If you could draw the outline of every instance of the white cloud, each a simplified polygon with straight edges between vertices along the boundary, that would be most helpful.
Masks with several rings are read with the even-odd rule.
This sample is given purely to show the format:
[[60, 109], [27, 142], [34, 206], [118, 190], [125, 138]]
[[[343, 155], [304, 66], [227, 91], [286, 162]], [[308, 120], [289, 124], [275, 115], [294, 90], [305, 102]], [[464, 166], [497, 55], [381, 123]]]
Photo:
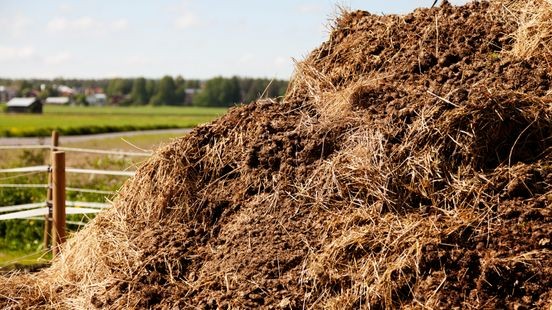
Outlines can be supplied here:
[[304, 4], [299, 6], [298, 5], [297, 10], [301, 13], [309, 14], [314, 13], [318, 13], [322, 12], [324, 8], [321, 5], [317, 4]]
[[124, 30], [128, 28], [128, 20], [126, 19], [118, 19], [120, 20], [113, 21], [111, 24], [111, 28], [114, 30]]
[[102, 75], [102, 76], [106, 76], [104, 77], [110, 79], [115, 78], [119, 78], [124, 76], [125, 75], [120, 72], [116, 71], [109, 71]]
[[44, 62], [49, 65], [58, 65], [66, 62], [72, 59], [72, 54], [66, 51], [64, 51], [59, 53], [45, 57]]
[[254, 61], [254, 55], [250, 53], [245, 53], [247, 54], [243, 54], [238, 60], [238, 63], [245, 64], [250, 63], [253, 59]]
[[90, 28], [98, 25], [98, 22], [93, 19], [93, 18], [86, 16], [75, 19], [71, 22], [72, 26], [74, 26], [81, 29], [90, 29]]
[[141, 66], [146, 65], [151, 63], [150, 59], [142, 55], [135, 55], [128, 57], [125, 63], [128, 65], [133, 66]]
[[123, 30], [128, 28], [128, 21], [123, 18], [117, 20], [111, 21], [104, 21], [98, 20], [88, 16], [84, 16], [72, 19], [62, 17], [57, 17], [50, 20], [47, 25], [47, 29], [52, 32], [60, 32], [83, 31], [92, 31], [98, 33], [115, 30]]
[[99, 24], [93, 18], [86, 16], [85, 17], [81, 17], [74, 19], [69, 19], [62, 17], [57, 17], [49, 21], [47, 25], [48, 30], [55, 32], [62, 31], [77, 29], [78, 30], [86, 30], [94, 28]]
[[0, 21], [0, 32], [8, 33], [14, 37], [20, 37], [24, 35], [26, 29], [32, 24], [32, 20], [29, 17], [21, 15], [16, 15], [12, 17], [3, 17]]
[[174, 24], [176, 28], [181, 29], [185, 29], [190, 28], [196, 26], [200, 24], [200, 20], [194, 13], [187, 11], [189, 12], [185, 12], [179, 16], [174, 20]]
[[280, 68], [286, 66], [290, 64], [291, 60], [285, 57], [279, 56], [274, 59], [274, 64], [275, 66]]
[[193, 0], [181, 0], [175, 5], [171, 5], [167, 8], [174, 17], [172, 20], [173, 26], [177, 29], [186, 29], [196, 27], [205, 23], [193, 9]]
[[0, 46], [0, 62], [5, 61], [24, 60], [28, 60], [32, 58], [35, 54], [34, 48], [32, 47], [18, 47]]
[[62, 31], [66, 29], [68, 25], [68, 23], [66, 19], [64, 18], [55, 18], [51, 20], [50, 20], [47, 25], [47, 29], [51, 31]]
[[72, 8], [71, 4], [65, 3], [61, 4], [60, 4], [58, 8], [59, 8], [59, 11], [66, 13], [73, 10], [73, 6]]

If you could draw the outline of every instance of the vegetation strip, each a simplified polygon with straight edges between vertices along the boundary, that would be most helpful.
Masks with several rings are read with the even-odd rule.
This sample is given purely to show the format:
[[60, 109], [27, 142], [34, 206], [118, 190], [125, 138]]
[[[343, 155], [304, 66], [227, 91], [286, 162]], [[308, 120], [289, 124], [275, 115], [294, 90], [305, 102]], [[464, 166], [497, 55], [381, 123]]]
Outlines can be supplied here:
[[[0, 137], [46, 137], [50, 135], [52, 130], [56, 130], [62, 135], [82, 135], [130, 131], [190, 128], [211, 121], [225, 112], [227, 108], [162, 107], [97, 107], [45, 106], [43, 115], [11, 114], [0, 113]], [[59, 122], [62, 115], [64, 122]]]

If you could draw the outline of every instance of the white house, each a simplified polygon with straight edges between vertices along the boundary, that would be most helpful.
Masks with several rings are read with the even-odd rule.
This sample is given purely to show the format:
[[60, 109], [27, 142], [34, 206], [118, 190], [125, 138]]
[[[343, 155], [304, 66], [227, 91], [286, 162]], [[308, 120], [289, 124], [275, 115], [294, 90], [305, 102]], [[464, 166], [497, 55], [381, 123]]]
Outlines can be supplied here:
[[59, 93], [66, 96], [70, 96], [75, 94], [75, 90], [72, 88], [65, 85], [58, 85], [56, 88]]
[[99, 94], [93, 94], [86, 97], [86, 101], [87, 101], [89, 105], [94, 106], [102, 106], [106, 104], [107, 102], [107, 97], [106, 95], [102, 93], [97, 93]]
[[45, 104], [58, 105], [68, 105], [71, 101], [72, 100], [68, 97], [48, 97], [45, 102]]

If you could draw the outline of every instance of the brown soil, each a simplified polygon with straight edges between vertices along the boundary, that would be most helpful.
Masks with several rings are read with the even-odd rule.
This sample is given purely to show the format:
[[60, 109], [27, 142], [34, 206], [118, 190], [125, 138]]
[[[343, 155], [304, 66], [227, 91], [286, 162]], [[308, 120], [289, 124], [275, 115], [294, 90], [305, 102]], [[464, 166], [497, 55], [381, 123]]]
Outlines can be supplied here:
[[440, 8], [420, 9], [406, 16], [377, 16], [361, 11], [345, 13], [338, 19], [329, 39], [300, 64], [283, 101], [263, 100], [233, 109], [226, 115], [159, 150], [122, 189], [113, 207], [70, 241], [52, 267], [37, 275], [13, 277], [0, 290], [0, 303], [6, 307], [189, 308], [215, 309], [242, 308], [378, 308], [486, 308], [545, 309], [552, 306], [552, 73], [549, 53], [543, 50], [528, 57], [513, 53], [518, 26], [514, 8], [498, 2], [475, 2], [459, 8], [443, 3]]

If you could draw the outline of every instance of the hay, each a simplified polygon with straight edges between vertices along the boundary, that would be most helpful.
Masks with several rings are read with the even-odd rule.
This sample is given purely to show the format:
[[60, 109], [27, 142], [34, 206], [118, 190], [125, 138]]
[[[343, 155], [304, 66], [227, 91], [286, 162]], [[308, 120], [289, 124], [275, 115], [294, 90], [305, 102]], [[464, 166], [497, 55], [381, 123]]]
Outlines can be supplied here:
[[[299, 63], [284, 101], [263, 100], [230, 110], [228, 114], [157, 151], [121, 189], [113, 208], [101, 214], [68, 242], [52, 267], [40, 273], [8, 277], [0, 290], [0, 302], [4, 308], [309, 308], [542, 308], [549, 307], [552, 297], [551, 242], [552, 220], [552, 141], [551, 70], [546, 49], [534, 48], [522, 53], [516, 50], [524, 16], [503, 1], [470, 3], [460, 8], [444, 3], [439, 8], [421, 9], [404, 16], [377, 16], [364, 12], [346, 12], [337, 20], [328, 40]], [[531, 42], [539, 41], [545, 31], [540, 25]]]
[[517, 1], [507, 7], [517, 18], [518, 28], [513, 34], [513, 38], [515, 42], [512, 49], [512, 54], [516, 57], [523, 59], [527, 59], [536, 56], [547, 56], [549, 62], [552, 60], [552, 1], [548, 0], [533, 0], [529, 1]]

